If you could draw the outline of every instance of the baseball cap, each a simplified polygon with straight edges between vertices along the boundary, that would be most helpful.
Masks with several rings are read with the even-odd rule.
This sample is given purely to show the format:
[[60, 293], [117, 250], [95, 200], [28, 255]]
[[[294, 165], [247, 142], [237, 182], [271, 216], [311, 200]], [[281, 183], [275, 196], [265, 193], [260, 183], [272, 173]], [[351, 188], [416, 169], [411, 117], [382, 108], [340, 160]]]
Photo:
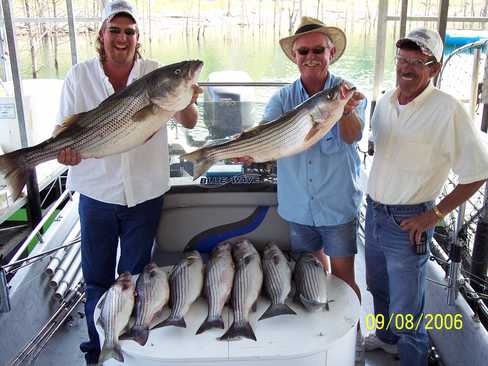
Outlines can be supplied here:
[[103, 10], [101, 17], [102, 23], [108, 20], [110, 21], [113, 17], [121, 13], [127, 14], [132, 17], [136, 24], [138, 23], [137, 12], [134, 6], [127, 1], [123, 0], [115, 0], [108, 3]]
[[409, 43], [414, 43], [420, 47], [422, 53], [429, 56], [433, 56], [437, 62], [440, 62], [443, 54], [443, 42], [438, 32], [434, 31], [424, 28], [417, 28], [408, 33], [406, 37], [401, 39], [397, 41], [396, 46], [401, 49], [404, 46]]

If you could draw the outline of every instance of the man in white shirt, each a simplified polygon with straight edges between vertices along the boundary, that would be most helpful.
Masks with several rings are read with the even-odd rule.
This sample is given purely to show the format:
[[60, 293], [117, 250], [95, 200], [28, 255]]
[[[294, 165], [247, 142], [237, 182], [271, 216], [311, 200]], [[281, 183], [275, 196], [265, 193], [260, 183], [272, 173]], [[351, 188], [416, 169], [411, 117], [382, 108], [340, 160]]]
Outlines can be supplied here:
[[[86, 299], [85, 310], [90, 340], [80, 346], [88, 364], [97, 364], [100, 352], [99, 340], [93, 320], [94, 309], [100, 297], [113, 284], [115, 277], [117, 248], [120, 237], [120, 255], [117, 272], [129, 271], [133, 274], [140, 273], [150, 260], [151, 251], [160, 216], [164, 194], [169, 188], [167, 128], [163, 126], [148, 142], [125, 153], [94, 159], [81, 160], [78, 152], [68, 149], [61, 151], [57, 161], [71, 166], [68, 175], [67, 187], [80, 193], [79, 211], [81, 227], [82, 268], [86, 285]], [[74, 66], [67, 74], [62, 92], [58, 123], [68, 116], [93, 109], [108, 97], [159, 66], [158, 62], [142, 59], [138, 51], [140, 46], [136, 12], [132, 4], [122, 0], [116, 0], [107, 4], [102, 13], [102, 25], [99, 33], [97, 49], [99, 56]], [[185, 128], [194, 128], [198, 115], [194, 103], [201, 90], [194, 91], [193, 100], [188, 107], [174, 116]]]
[[[377, 329], [365, 339], [366, 351], [380, 348], [390, 353], [399, 353], [401, 365], [427, 365], [428, 345], [428, 336], [422, 321], [419, 327], [399, 327], [409, 319], [415, 324], [422, 320], [425, 294], [425, 269], [429, 250], [422, 254], [421, 237], [426, 235], [427, 243], [432, 239], [434, 227], [437, 222], [476, 192], [488, 177], [488, 151], [474, 125], [459, 101], [431, 85], [431, 80], [440, 70], [443, 51], [442, 40], [437, 32], [420, 28], [409, 33], [407, 37], [397, 42], [396, 68], [398, 87], [384, 95], [377, 105], [371, 122], [375, 147], [375, 153], [368, 183], [366, 226], [366, 276], [368, 288], [373, 295], [375, 314], [383, 316], [386, 324], [390, 323], [389, 329]], [[459, 185], [435, 206], [435, 200], [441, 191], [451, 169], [459, 178]]]

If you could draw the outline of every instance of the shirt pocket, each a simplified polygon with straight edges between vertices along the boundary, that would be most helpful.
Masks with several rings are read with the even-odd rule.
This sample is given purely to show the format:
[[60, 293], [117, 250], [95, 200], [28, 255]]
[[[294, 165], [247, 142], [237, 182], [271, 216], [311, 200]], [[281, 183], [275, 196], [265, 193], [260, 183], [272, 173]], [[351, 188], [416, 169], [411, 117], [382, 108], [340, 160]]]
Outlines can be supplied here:
[[320, 141], [320, 149], [323, 154], [328, 155], [334, 154], [340, 151], [342, 146], [342, 143], [337, 135], [336, 129], [332, 130], [323, 137]]
[[428, 144], [413, 142], [399, 142], [394, 145], [400, 147], [395, 151], [396, 157], [396, 166], [405, 171], [414, 172], [421, 172], [429, 170], [432, 168], [431, 159], [433, 148], [432, 144]]

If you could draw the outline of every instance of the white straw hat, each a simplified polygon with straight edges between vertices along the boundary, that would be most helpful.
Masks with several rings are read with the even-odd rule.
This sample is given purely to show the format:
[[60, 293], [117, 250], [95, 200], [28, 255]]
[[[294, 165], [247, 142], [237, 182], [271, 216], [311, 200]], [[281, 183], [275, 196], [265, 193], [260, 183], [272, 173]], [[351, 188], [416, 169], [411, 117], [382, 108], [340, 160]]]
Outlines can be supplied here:
[[345, 33], [340, 28], [327, 26], [319, 20], [311, 17], [303, 16], [297, 29], [293, 35], [288, 37], [282, 38], [279, 42], [282, 49], [285, 54], [291, 61], [295, 63], [292, 49], [294, 41], [299, 37], [305, 34], [316, 32], [322, 33], [326, 35], [334, 45], [336, 49], [336, 52], [334, 56], [331, 60], [332, 63], [338, 60], [342, 55], [346, 47], [347, 42]]

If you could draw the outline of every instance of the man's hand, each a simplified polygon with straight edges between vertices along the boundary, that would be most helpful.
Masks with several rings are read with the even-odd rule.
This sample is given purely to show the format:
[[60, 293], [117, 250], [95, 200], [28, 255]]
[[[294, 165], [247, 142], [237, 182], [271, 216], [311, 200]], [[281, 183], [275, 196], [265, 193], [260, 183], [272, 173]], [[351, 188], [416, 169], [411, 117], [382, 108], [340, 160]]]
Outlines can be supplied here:
[[232, 161], [243, 164], [247, 166], [251, 165], [254, 161], [252, 157], [248, 156], [245, 156], [241, 157], [232, 159]]
[[403, 229], [409, 231], [409, 235], [410, 241], [412, 245], [420, 243], [421, 236], [423, 232], [435, 226], [439, 219], [431, 209], [418, 215], [401, 221], [400, 226]]
[[191, 101], [189, 105], [195, 104], [197, 100], [199, 96], [199, 95], [203, 93], [203, 88], [202, 88], [197, 84], [196, 84], [192, 86], [193, 90], [193, 93]]
[[58, 153], [57, 158], [58, 162], [64, 165], [78, 165], [81, 161], [81, 157], [80, 153], [70, 148], [65, 148]]
[[[361, 102], [365, 97], [361, 92], [355, 91], [347, 103], [344, 108], [344, 114], [346, 115], [352, 112]], [[340, 92], [342, 97], [344, 98], [347, 93], [348, 89], [344, 83], [343, 83], [340, 88]]]

